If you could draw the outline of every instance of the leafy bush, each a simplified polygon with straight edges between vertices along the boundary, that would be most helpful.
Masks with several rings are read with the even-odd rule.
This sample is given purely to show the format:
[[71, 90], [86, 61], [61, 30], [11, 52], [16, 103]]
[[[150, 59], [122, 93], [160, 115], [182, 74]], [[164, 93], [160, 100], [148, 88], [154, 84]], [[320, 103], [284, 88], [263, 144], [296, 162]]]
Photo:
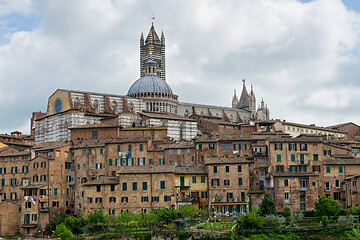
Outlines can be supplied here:
[[82, 228], [86, 225], [86, 219], [82, 217], [69, 217], [64, 220], [64, 224], [70, 229], [72, 233], [77, 235], [82, 233], [83, 232]]
[[87, 214], [87, 220], [88, 224], [104, 224], [108, 223], [108, 217], [103, 214], [105, 213], [101, 210], [95, 210]]
[[360, 207], [358, 206], [353, 206], [353, 207], [346, 209], [345, 212], [347, 215], [360, 215]]
[[63, 240], [65, 240], [72, 237], [73, 235], [71, 231], [66, 227], [64, 223], [62, 223], [58, 225], [57, 224], [56, 229], [52, 235], [52, 238], [59, 238]]
[[264, 225], [264, 220], [262, 216], [258, 215], [255, 209], [253, 209], [253, 210], [245, 214], [240, 217], [238, 223], [240, 228], [245, 229], [251, 229], [262, 228]]
[[350, 216], [341, 216], [338, 218], [338, 222], [340, 225], [344, 225], [348, 226], [352, 225], [354, 220], [354, 216], [352, 215], [348, 215]]
[[290, 207], [288, 206], [287, 205], [284, 209], [283, 214], [282, 212], [283, 217], [285, 217], [287, 224], [290, 224], [294, 219], [294, 215]]
[[65, 214], [66, 213], [61, 213], [58, 217], [54, 218], [52, 218], [48, 224], [47, 223], [45, 227], [45, 231], [48, 235], [49, 234], [53, 233], [56, 229], [57, 225], [58, 225], [62, 223], [68, 218], [69, 218], [69, 215]]
[[182, 218], [183, 217], [185, 219], [194, 219], [200, 215], [201, 213], [202, 215], [202, 211], [193, 205], [183, 205], [185, 206], [180, 206], [179, 212]]
[[271, 214], [273, 215], [268, 215], [265, 217], [264, 218], [264, 222], [266, 227], [269, 227], [274, 228], [279, 227], [279, 226], [284, 224], [286, 220], [285, 217], [281, 217], [277, 215], [275, 215]]

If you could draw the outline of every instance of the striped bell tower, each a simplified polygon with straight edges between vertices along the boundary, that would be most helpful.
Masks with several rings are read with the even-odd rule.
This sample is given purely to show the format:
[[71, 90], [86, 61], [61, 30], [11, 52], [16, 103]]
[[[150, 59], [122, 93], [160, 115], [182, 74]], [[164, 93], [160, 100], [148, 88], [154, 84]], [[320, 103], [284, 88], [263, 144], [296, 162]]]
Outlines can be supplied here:
[[165, 39], [164, 34], [162, 31], [161, 38], [160, 40], [155, 30], [153, 22], [149, 32], [149, 33], [145, 41], [144, 38], [143, 33], [141, 33], [140, 44], [140, 77], [142, 77], [146, 74], [145, 67], [145, 63], [150, 57], [149, 53], [151, 52], [152, 53], [151, 57], [156, 63], [157, 74], [162, 80], [166, 81], [165, 55]]

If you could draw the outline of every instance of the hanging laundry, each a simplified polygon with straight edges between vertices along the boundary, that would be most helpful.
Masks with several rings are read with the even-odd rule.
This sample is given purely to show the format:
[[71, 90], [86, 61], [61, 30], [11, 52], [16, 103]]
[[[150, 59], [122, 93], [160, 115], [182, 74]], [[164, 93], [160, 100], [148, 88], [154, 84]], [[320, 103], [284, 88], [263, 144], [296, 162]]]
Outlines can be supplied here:
[[29, 196], [26, 196], [24, 197], [26, 202], [27, 201], [29, 200]]
[[130, 158], [131, 158], [131, 152], [127, 152], [127, 156], [125, 157]]
[[35, 202], [36, 196], [31, 196], [31, 199], [34, 205], [37, 204]]

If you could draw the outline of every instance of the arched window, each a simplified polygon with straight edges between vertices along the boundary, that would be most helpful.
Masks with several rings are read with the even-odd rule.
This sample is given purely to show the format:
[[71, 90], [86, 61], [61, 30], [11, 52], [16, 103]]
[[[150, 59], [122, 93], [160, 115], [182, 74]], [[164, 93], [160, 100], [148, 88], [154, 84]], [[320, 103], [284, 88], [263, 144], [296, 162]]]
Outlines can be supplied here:
[[116, 100], [112, 101], [112, 109], [115, 110], [118, 108], [118, 105], [116, 101], [114, 101]]
[[188, 109], [186, 109], [184, 115], [185, 117], [189, 117], [189, 113]]
[[133, 112], [134, 110], [134, 104], [131, 102], [129, 105], [130, 111]]
[[98, 108], [98, 100], [95, 100], [93, 104], [94, 108]]
[[80, 104], [80, 100], [77, 96], [74, 101], [74, 108], [78, 108], [78, 107]]
[[55, 113], [57, 113], [61, 112], [62, 108], [62, 103], [61, 99], [57, 99], [55, 103]]

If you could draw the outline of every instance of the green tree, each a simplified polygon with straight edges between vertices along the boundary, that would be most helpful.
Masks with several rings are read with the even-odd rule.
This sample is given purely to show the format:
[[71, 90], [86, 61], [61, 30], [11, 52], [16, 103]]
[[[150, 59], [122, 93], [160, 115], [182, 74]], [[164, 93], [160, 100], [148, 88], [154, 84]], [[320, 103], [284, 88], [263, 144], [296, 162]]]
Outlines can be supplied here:
[[65, 214], [66, 213], [61, 213], [60, 215], [56, 217], [51, 219], [49, 223], [47, 223], [45, 227], [45, 231], [47, 234], [51, 234], [52, 233], [56, 230], [56, 226], [62, 223], [67, 219], [69, 218], [69, 215]]
[[154, 209], [150, 212], [153, 212], [154, 216], [158, 219], [158, 222], [163, 222], [166, 224], [170, 223], [171, 222], [176, 219], [177, 215], [177, 212], [172, 208], [160, 208], [158, 209]]
[[238, 221], [239, 225], [239, 228], [244, 229], [253, 229], [262, 228], [264, 225], [264, 220], [262, 216], [258, 215], [257, 211], [254, 208], [253, 210], [241, 216]]
[[70, 229], [73, 234], [77, 235], [82, 233], [83, 231], [82, 229], [85, 225], [86, 227], [86, 219], [82, 217], [69, 217], [65, 219], [64, 224]]
[[339, 214], [341, 207], [341, 205], [334, 200], [331, 199], [326, 197], [322, 196], [315, 202], [315, 212], [317, 216], [325, 216], [329, 217], [332, 216], [336, 216]]
[[179, 211], [180, 215], [185, 219], [194, 219], [196, 218], [202, 213], [200, 209], [199, 209], [193, 205], [183, 205], [185, 206], [180, 206]]
[[92, 212], [90, 212], [87, 216], [87, 220], [88, 224], [105, 224], [109, 221], [108, 220], [107, 216], [105, 216], [103, 211], [101, 210], [96, 210]]
[[56, 229], [52, 235], [52, 238], [59, 238], [63, 240], [65, 240], [72, 237], [73, 235], [71, 231], [66, 227], [64, 223], [62, 223], [58, 225], [57, 224]]
[[276, 214], [276, 206], [274, 200], [270, 194], [268, 193], [266, 193], [261, 203], [261, 205], [259, 209], [259, 215], [263, 216], [263, 217], [267, 215]]

